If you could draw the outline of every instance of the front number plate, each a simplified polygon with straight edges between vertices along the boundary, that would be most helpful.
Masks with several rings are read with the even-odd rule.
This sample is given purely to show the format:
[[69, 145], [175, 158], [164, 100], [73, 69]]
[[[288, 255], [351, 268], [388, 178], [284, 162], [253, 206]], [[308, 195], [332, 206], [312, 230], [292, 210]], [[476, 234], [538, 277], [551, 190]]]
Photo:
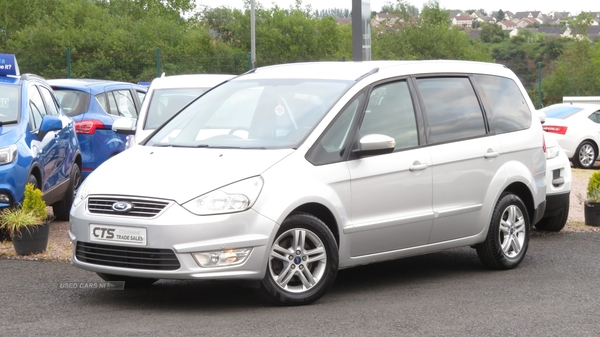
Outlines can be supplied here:
[[134, 245], [146, 246], [147, 242], [147, 233], [145, 228], [98, 225], [91, 224], [90, 227], [90, 241], [108, 243], [106, 242]]

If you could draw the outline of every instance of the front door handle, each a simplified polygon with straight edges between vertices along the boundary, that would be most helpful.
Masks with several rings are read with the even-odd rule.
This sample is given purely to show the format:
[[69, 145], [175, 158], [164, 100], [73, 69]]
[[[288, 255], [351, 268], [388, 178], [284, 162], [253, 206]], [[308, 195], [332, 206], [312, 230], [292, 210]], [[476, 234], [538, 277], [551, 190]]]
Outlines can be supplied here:
[[414, 172], [415, 171], [420, 171], [425, 170], [428, 166], [428, 164], [424, 163], [423, 164], [418, 161], [415, 161], [409, 168], [409, 170]]

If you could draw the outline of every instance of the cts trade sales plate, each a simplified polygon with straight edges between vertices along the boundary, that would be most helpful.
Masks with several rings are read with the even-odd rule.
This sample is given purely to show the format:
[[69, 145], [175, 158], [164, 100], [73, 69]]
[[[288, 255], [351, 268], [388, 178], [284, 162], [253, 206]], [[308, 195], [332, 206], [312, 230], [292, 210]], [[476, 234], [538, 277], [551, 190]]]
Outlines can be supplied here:
[[147, 232], [145, 228], [98, 225], [90, 224], [90, 241], [94, 242], [113, 243], [145, 246], [147, 243]]

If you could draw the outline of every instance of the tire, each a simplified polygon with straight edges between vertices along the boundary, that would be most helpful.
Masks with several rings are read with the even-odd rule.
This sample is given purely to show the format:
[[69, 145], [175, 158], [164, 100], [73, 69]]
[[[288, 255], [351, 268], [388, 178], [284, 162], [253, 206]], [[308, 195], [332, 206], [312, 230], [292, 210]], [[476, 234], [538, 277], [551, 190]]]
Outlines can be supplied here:
[[588, 141], [583, 141], [578, 147], [575, 153], [574, 163], [578, 168], [588, 169], [592, 168], [596, 160], [597, 156], [596, 149], [592, 142]]
[[485, 241], [475, 246], [478, 255], [482, 263], [488, 268], [502, 270], [515, 268], [523, 259], [528, 248], [530, 229], [530, 223], [526, 207], [519, 197], [511, 193], [504, 193], [500, 198], [494, 209], [487, 236]]
[[538, 230], [546, 231], [557, 232], [562, 230], [566, 224], [568, 218], [570, 202], [567, 198], [567, 201], [560, 210], [558, 214], [554, 216], [542, 218], [535, 226]]
[[70, 177], [69, 186], [62, 200], [52, 205], [54, 214], [56, 220], [61, 221], [69, 221], [69, 216], [70, 210], [76, 193], [81, 183], [81, 172], [79, 167], [77, 163], [73, 163], [73, 166], [71, 170]]
[[34, 187], [35, 188], [39, 189], [39, 183], [36, 177], [32, 174], [30, 174], [27, 182], [28, 184], [32, 184]]
[[125, 281], [124, 287], [127, 288], [148, 287], [158, 281], [158, 279], [150, 278], [143, 278], [127, 276], [123, 276], [111, 274], [101, 273], [96, 273], [99, 277], [108, 282]]
[[[283, 222], [270, 249], [269, 259], [265, 276], [262, 281], [259, 290], [260, 295], [275, 304], [288, 306], [309, 304], [321, 298], [331, 287], [337, 275], [339, 258], [338, 253], [338, 246], [330, 229], [319, 219], [307, 213], [293, 213]], [[298, 240], [303, 240], [303, 244], [297, 244]]]

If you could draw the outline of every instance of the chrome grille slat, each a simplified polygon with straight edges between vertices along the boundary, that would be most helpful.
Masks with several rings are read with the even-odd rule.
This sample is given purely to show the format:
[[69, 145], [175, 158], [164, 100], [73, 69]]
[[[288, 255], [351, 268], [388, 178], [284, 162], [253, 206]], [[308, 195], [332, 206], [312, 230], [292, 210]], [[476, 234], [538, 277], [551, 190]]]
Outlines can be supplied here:
[[[88, 200], [88, 212], [96, 214], [102, 214], [126, 216], [149, 217], [157, 216], [169, 203], [165, 201], [125, 198], [113, 197], [90, 197]], [[128, 213], [120, 213], [113, 210], [112, 205], [117, 202], [127, 202], [134, 206]]]

